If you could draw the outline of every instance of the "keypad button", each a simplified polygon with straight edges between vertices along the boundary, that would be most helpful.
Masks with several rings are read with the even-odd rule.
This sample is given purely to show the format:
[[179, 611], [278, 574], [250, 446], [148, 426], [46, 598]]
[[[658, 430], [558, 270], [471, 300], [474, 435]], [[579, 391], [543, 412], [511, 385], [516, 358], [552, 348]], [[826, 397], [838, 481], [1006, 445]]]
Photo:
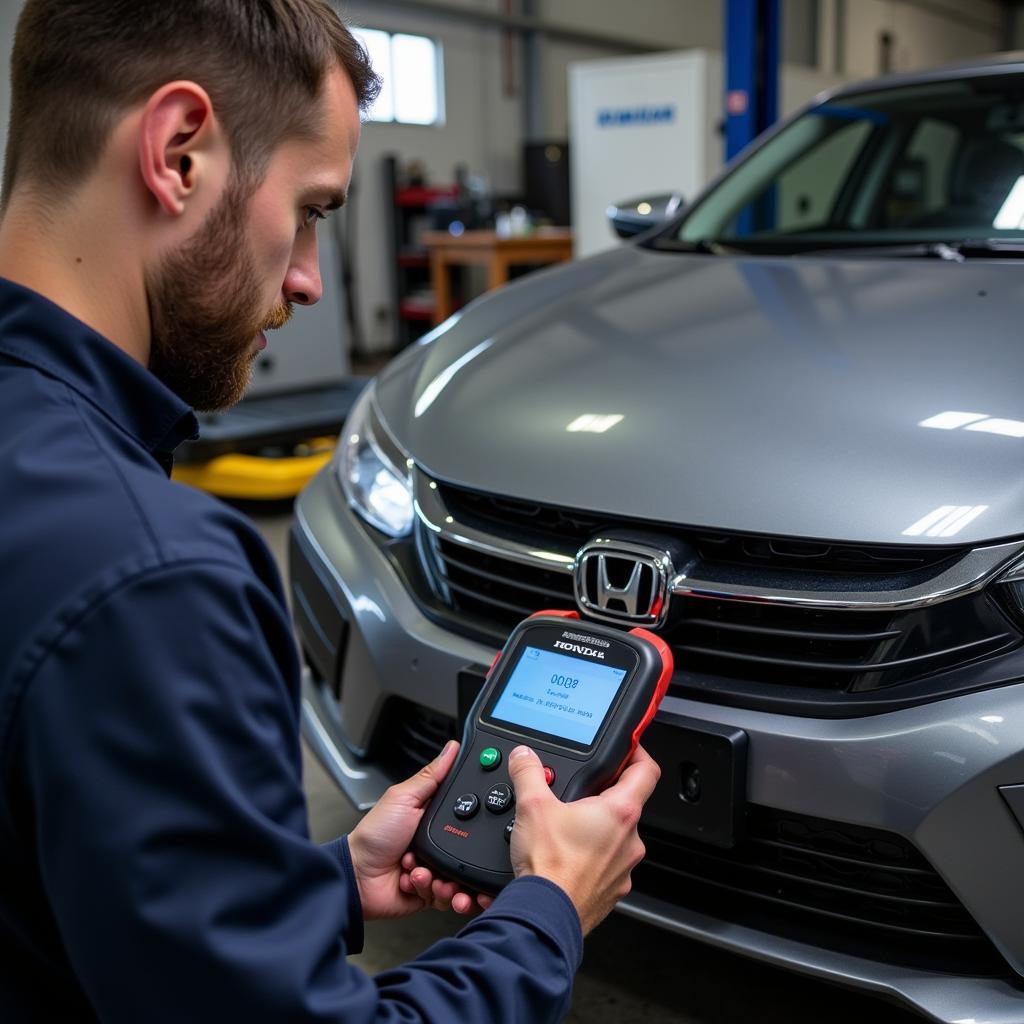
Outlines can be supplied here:
[[552, 785], [555, 779], [555, 772], [550, 766], [544, 766], [543, 771], [544, 769], [545, 780], [548, 786]]
[[500, 814], [510, 809], [514, 804], [514, 796], [513, 791], [509, 785], [501, 783], [491, 787], [485, 799], [485, 805], [489, 811], [495, 814]]
[[479, 808], [479, 799], [475, 794], [471, 793], [461, 795], [457, 798], [453, 807], [453, 811], [456, 817], [463, 820], [471, 818], [476, 814]]
[[515, 818], [514, 817], [509, 820], [504, 828], [504, 836], [506, 843], [510, 843], [511, 838], [515, 822]]
[[501, 752], [496, 748], [492, 747], [488, 747], [480, 752], [479, 758], [479, 762], [482, 768], [486, 771], [491, 771], [498, 767], [501, 762], [502, 758]]

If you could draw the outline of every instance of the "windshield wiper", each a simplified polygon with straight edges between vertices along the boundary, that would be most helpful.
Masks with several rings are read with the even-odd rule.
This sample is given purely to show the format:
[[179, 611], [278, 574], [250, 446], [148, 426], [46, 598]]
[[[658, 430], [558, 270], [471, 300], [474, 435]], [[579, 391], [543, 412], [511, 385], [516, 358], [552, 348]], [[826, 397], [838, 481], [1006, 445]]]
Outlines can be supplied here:
[[[978, 258], [1004, 258], [1017, 259], [1024, 258], [1024, 241], [1015, 241], [979, 238], [981, 239], [969, 239], [959, 242], [945, 245], [955, 253], [953, 257], [942, 257], [963, 259]], [[942, 246], [946, 243], [935, 243]]]
[[961, 262], [974, 258], [996, 258], [1019, 259], [1024, 258], [1024, 242], [1007, 241], [979, 238], [953, 242], [939, 241], [899, 246], [907, 256], [922, 256], [957, 262]]

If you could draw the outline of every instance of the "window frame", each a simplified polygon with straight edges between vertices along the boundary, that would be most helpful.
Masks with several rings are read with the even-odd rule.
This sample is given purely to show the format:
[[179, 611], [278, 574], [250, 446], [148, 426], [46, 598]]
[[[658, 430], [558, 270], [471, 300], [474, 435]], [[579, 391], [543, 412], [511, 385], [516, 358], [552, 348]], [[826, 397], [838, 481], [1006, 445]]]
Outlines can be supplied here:
[[[373, 113], [376, 102], [364, 116], [364, 123], [398, 125], [426, 128], [445, 126], [446, 121], [445, 80], [442, 42], [435, 37], [418, 32], [385, 29], [368, 25], [352, 26], [353, 35], [365, 46], [365, 42], [362, 34], [370, 32], [386, 37], [387, 47], [387, 68], [375, 67], [375, 71], [385, 77], [390, 87], [391, 106], [388, 117]], [[403, 119], [398, 116], [397, 87], [399, 83], [393, 69], [395, 65], [394, 56], [395, 39], [401, 37], [429, 42], [433, 50], [433, 67], [436, 107], [434, 119], [429, 121]]]

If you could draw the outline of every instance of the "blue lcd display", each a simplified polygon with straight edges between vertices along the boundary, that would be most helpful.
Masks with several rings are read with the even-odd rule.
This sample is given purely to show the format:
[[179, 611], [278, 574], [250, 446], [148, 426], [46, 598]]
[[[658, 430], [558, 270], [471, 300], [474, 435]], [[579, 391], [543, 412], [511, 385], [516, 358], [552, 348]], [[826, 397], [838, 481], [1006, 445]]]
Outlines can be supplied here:
[[524, 650], [505, 687], [490, 713], [490, 718], [584, 745], [592, 742], [614, 699], [627, 670], [528, 646]]

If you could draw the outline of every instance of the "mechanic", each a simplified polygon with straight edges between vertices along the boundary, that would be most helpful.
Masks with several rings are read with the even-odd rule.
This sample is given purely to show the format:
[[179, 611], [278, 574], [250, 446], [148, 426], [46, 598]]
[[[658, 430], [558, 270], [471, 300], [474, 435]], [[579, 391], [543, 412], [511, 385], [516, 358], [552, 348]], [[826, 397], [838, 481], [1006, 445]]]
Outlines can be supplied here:
[[[232, 509], [167, 479], [174, 446], [197, 432], [193, 409], [221, 409], [241, 397], [266, 331], [320, 296], [315, 223], [344, 200], [364, 110], [379, 84], [362, 50], [324, 0], [26, 0], [13, 45], [11, 118], [0, 226], [0, 465], [4, 517], [0, 540], [0, 1018], [7, 1024], [32, 1021], [176, 1022], [544, 1021], [566, 1012], [585, 933], [608, 914], [644, 851], [635, 827], [659, 769], [641, 749], [613, 788], [596, 798], [564, 805], [549, 792], [537, 754], [520, 747], [509, 760], [519, 811], [511, 848], [516, 878], [490, 905], [416, 865], [407, 848], [424, 808], [458, 753], [454, 742], [413, 778], [392, 788], [348, 836], [322, 847], [310, 841], [300, 775], [299, 664], [276, 566], [254, 527]], [[405, 915], [429, 907], [477, 913], [456, 937], [441, 941], [411, 962], [371, 979], [345, 960], [360, 948], [363, 919]]]

